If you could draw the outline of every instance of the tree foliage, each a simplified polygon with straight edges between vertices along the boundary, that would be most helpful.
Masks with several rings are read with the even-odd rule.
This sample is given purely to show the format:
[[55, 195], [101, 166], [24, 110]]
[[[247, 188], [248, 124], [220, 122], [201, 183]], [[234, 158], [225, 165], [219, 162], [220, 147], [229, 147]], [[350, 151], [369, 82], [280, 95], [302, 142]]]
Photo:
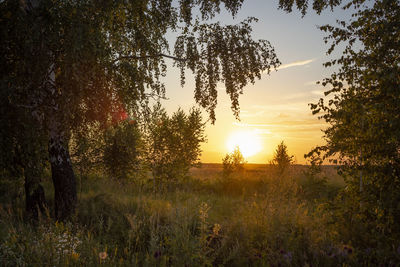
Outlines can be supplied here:
[[142, 139], [142, 135], [136, 121], [134, 120], [125, 120], [107, 129], [104, 134], [104, 142], [103, 161], [105, 169], [112, 178], [117, 179], [127, 179], [133, 173], [139, 170], [141, 158], [140, 158], [143, 147]]
[[[294, 7], [298, 9], [302, 14], [303, 16], [306, 14], [309, 7], [309, 2], [312, 2], [312, 9], [316, 11], [318, 15], [319, 14], [325, 9], [330, 8], [331, 10], [336, 6], [337, 6], [342, 3], [342, 0], [314, 0], [310, 1], [306, 0], [279, 0], [279, 7], [287, 12], [292, 12], [293, 8]], [[353, 2], [362, 2], [366, 0], [364, 0], [353, 0]]]
[[233, 25], [221, 26], [220, 23], [206, 24], [201, 24], [197, 19], [191, 31], [186, 32], [177, 38], [174, 53], [180, 58], [184, 57], [186, 59], [177, 61], [177, 65], [181, 70], [181, 82], [184, 83], [184, 72], [185, 68], [189, 68], [195, 75], [195, 99], [202, 107], [208, 110], [212, 121], [215, 121], [215, 109], [217, 102], [217, 83], [222, 82], [225, 84], [226, 92], [230, 97], [234, 114], [238, 119], [239, 113], [239, 95], [243, 93], [243, 89], [249, 82], [254, 83], [256, 78], [260, 79], [263, 71], [270, 73], [272, 67], [277, 67], [280, 63], [276, 56], [273, 48], [268, 41], [264, 40], [255, 41], [251, 39], [251, 35], [252, 29], [250, 25], [257, 18], [249, 18], [237, 25]]
[[326, 67], [335, 65], [339, 66], [339, 70], [323, 81], [322, 85], [329, 89], [324, 94], [329, 97], [327, 104], [322, 97], [317, 104], [311, 104], [313, 112], [329, 123], [330, 127], [324, 130], [326, 145], [318, 147], [310, 153], [323, 154], [325, 158], [331, 157], [341, 165], [341, 171], [346, 178], [347, 186], [347, 196], [358, 202], [357, 208], [350, 208], [361, 217], [361, 223], [365, 223], [372, 240], [378, 240], [379, 244], [385, 246], [394, 242], [399, 235], [400, 229], [397, 222], [400, 218], [399, 194], [400, 190], [400, 115], [400, 56], [400, 3], [396, 1], [384, 1], [378, 0], [369, 5], [362, 4], [366, 1], [353, 1], [344, 8], [354, 7], [355, 13], [350, 21], [339, 21], [337, 26], [325, 25], [320, 28], [329, 34], [325, 40], [332, 44], [327, 53], [332, 53], [339, 45], [344, 44], [344, 50], [341, 57], [325, 63]]
[[[4, 63], [11, 67], [5, 72], [4, 83], [11, 88], [12, 99], [19, 95], [25, 98], [17, 102], [35, 110], [46, 120], [50, 114], [57, 110], [70, 112], [59, 112], [65, 127], [77, 127], [91, 120], [105, 121], [113, 106], [118, 102], [122, 102], [128, 111], [147, 101], [149, 96], [164, 96], [165, 89], [159, 78], [166, 74], [165, 58], [171, 58], [182, 71], [182, 84], [184, 80], [184, 69], [189, 68], [196, 75], [195, 98], [203, 107], [208, 109], [213, 120], [217, 94], [216, 84], [221, 81], [225, 83], [235, 114], [239, 111], [238, 98], [245, 85], [260, 77], [261, 73], [279, 65], [274, 50], [266, 40], [253, 41], [251, 37], [251, 18], [237, 25], [222, 26], [217, 23], [207, 24], [192, 16], [192, 9], [200, 5], [201, 19], [211, 19], [219, 12], [221, 3], [234, 15], [241, 6], [242, 1], [181, 1], [177, 7], [167, 0], [113, 1], [70, 1], [34, 0], [25, 2], [5, 1], [1, 3], [2, 12], [3, 42]], [[178, 35], [174, 47], [173, 56], [169, 52], [169, 45], [165, 35], [168, 30], [175, 31]], [[50, 92], [49, 83], [57, 89], [56, 93]], [[54, 74], [54, 82], [49, 75], [49, 72]]]
[[70, 149], [72, 163], [74, 167], [79, 173], [80, 175], [89, 174], [89, 173], [102, 168], [103, 161], [102, 157], [104, 152], [105, 143], [104, 142], [104, 132], [106, 128], [102, 127], [99, 123], [91, 123], [80, 128], [72, 133], [69, 145], [69, 151]]

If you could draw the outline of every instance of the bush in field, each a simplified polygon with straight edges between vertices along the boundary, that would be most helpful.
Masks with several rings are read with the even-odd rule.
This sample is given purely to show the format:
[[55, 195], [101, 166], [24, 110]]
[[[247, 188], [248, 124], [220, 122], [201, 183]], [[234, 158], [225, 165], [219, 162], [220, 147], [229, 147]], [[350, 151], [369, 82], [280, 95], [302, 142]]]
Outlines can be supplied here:
[[294, 156], [289, 156], [287, 147], [284, 143], [283, 140], [278, 146], [274, 154], [274, 157], [271, 163], [276, 169], [279, 176], [283, 175], [286, 172], [290, 165], [294, 163]]
[[187, 175], [190, 168], [199, 164], [199, 157], [201, 154], [200, 144], [206, 141], [200, 109], [192, 108], [187, 115], [183, 110], [179, 109], [169, 117], [167, 113], [160, 105], [156, 105], [150, 115], [150, 118], [146, 128], [147, 160], [153, 173], [154, 181], [158, 183], [164, 181], [169, 183], [177, 181]]
[[139, 168], [139, 158], [142, 145], [141, 134], [139, 128], [135, 120], [125, 120], [115, 125], [109, 127], [105, 132], [104, 137], [105, 147], [104, 145], [103, 159], [105, 168], [109, 175], [115, 178], [119, 179], [127, 177]]
[[243, 172], [244, 168], [244, 165], [246, 162], [241, 152], [240, 151], [239, 147], [236, 147], [233, 152], [225, 154], [227, 155], [222, 159], [223, 167], [223, 177], [226, 178], [230, 177], [233, 173], [238, 173]]

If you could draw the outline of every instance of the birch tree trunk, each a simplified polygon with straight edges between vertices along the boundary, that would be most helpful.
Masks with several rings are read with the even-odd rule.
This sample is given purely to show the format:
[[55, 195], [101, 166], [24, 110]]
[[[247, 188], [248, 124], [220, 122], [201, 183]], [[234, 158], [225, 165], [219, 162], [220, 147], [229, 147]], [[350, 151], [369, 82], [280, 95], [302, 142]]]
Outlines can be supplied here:
[[[62, 221], [68, 219], [75, 213], [77, 202], [76, 181], [71, 162], [68, 147], [68, 129], [63, 121], [63, 113], [58, 102], [63, 96], [59, 95], [58, 92], [55, 77], [55, 68], [54, 63], [50, 65], [47, 76], [43, 85], [39, 90], [43, 90], [44, 94], [38, 94], [41, 96], [34, 100], [39, 106], [45, 102], [44, 98], [51, 99], [50, 105], [47, 110], [46, 114], [42, 114], [45, 121], [41, 121], [42, 126], [46, 124], [49, 135], [49, 140], [48, 149], [55, 195], [54, 199], [55, 203], [55, 218]], [[40, 199], [42, 188], [38, 185], [37, 180], [27, 175], [25, 185], [27, 192], [27, 197], [26, 201], [27, 207], [37, 206], [36, 202], [38, 193]], [[28, 15], [41, 4], [41, 0], [26, 0], [20, 2], [24, 4], [23, 7]], [[54, 55], [49, 49], [47, 43], [43, 42], [40, 45], [40, 50], [47, 55], [51, 62]]]

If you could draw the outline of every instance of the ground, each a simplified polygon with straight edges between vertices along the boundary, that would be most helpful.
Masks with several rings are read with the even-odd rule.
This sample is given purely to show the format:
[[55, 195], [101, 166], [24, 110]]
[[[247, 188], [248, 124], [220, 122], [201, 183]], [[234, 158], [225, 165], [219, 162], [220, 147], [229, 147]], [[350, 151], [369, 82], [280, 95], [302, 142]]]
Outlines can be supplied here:
[[123, 181], [116, 181], [99, 174], [85, 176], [77, 183], [82, 185], [78, 190], [79, 203], [77, 216], [69, 223], [55, 223], [51, 214], [52, 192], [50, 179], [44, 181], [49, 210], [49, 214], [43, 214], [38, 223], [28, 223], [24, 217], [23, 200], [16, 199], [12, 202], [3, 199], [0, 210], [0, 258], [5, 266], [82, 265], [86, 266], [102, 264], [112, 266], [199, 266], [212, 265], [243, 266], [247, 265], [266, 266], [299, 266], [351, 264], [359, 261], [358, 251], [339, 236], [326, 205], [336, 196], [343, 185], [343, 180], [336, 172], [334, 166], [323, 166], [321, 175], [311, 179], [304, 174], [306, 166], [294, 165], [281, 177], [277, 177], [272, 166], [251, 164], [245, 165], [245, 171], [228, 177], [222, 177], [222, 164], [203, 164], [200, 169], [191, 168], [189, 177], [184, 178], [173, 187], [169, 186], [158, 192], [152, 191], [152, 181], [136, 177]]

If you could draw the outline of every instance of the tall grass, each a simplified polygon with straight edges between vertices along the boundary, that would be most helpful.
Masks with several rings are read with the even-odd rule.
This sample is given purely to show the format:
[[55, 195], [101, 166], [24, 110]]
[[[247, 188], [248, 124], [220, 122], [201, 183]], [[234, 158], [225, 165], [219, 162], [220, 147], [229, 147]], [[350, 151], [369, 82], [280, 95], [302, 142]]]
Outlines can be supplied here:
[[[120, 182], [97, 175], [83, 177], [80, 189], [78, 212], [71, 222], [64, 224], [52, 221], [50, 212], [43, 214], [38, 223], [28, 223], [24, 220], [22, 200], [19, 204], [3, 201], [0, 208], [0, 262], [5, 266], [39, 266], [56, 265], [89, 266], [99, 265], [114, 266], [244, 266], [313, 266], [317, 265], [332, 266], [363, 263], [360, 252], [349, 244], [343, 243], [339, 234], [332, 225], [329, 213], [324, 208], [337, 192], [337, 185], [326, 183], [317, 188], [324, 194], [310, 194], [315, 188], [306, 182], [306, 178], [298, 169], [279, 179], [266, 170], [250, 168], [241, 175], [225, 181], [219, 174], [219, 170], [204, 170], [208, 177], [201, 176], [201, 172], [193, 173], [194, 178], [188, 178], [174, 189], [155, 193], [146, 181]], [[51, 184], [49, 179], [44, 182], [49, 202], [51, 200]]]

